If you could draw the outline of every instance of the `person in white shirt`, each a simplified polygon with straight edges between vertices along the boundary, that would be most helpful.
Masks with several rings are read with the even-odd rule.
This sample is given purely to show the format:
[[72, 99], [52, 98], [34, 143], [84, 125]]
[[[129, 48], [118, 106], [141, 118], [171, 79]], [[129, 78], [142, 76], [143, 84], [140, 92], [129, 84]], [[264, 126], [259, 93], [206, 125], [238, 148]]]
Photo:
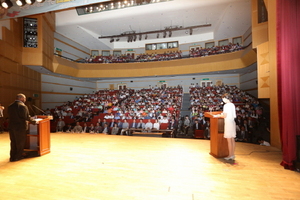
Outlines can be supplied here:
[[148, 121], [145, 125], [145, 131], [150, 132], [151, 132], [151, 131], [153, 127], [153, 125], [150, 119], [148, 119]]
[[271, 146], [270, 143], [264, 140], [263, 141], [263, 137], [262, 139], [261, 137], [257, 139], [258, 143], [263, 146]]
[[158, 121], [159, 120], [155, 120], [155, 121], [153, 125], [153, 129], [159, 130], [160, 129], [160, 125]]

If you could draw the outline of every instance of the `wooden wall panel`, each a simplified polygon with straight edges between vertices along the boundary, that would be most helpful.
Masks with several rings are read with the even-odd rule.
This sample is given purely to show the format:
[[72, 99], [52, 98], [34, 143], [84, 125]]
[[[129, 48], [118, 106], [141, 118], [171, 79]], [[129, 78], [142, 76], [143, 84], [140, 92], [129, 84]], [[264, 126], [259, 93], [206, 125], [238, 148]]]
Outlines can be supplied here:
[[258, 97], [261, 98], [270, 98], [270, 68], [269, 49], [269, 42], [265, 42], [265, 43], [258, 45], [257, 50], [257, 61], [258, 81]]
[[[38, 73], [22, 65], [22, 53], [23, 49], [22, 44], [22, 19], [11, 19], [10, 22], [11, 25], [9, 30], [5, 27], [1, 27], [3, 38], [0, 42], [0, 81], [0, 100], [5, 107], [6, 107], [15, 100], [17, 93], [24, 93], [28, 97], [32, 97], [32, 94], [36, 93], [40, 94], [41, 82], [41, 75]], [[33, 52], [29, 50], [28, 54], [33, 53], [32, 59], [34, 60], [38, 57]], [[4, 112], [5, 118], [7, 115], [7, 109], [5, 109]], [[26, 59], [26, 53], [25, 56]]]

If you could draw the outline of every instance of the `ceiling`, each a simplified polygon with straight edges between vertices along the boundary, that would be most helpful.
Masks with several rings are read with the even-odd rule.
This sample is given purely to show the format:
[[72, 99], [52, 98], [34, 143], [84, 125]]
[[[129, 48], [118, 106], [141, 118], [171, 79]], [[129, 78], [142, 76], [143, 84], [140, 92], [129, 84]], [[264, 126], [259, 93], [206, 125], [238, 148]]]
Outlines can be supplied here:
[[[174, 1], [163, 2], [113, 10], [83, 15], [78, 16], [75, 8], [62, 11], [56, 11], [56, 32], [69, 38], [90, 49], [112, 49], [115, 47], [108, 41], [111, 39], [97, 39], [101, 36], [118, 35], [124, 32], [130, 31], [141, 32], [163, 30], [167, 27], [174, 26], [180, 26], [185, 27], [206, 24], [212, 24], [212, 26], [203, 28], [198, 28], [193, 30], [193, 35], [212, 32], [214, 36], [214, 40], [229, 38], [243, 35], [248, 30], [251, 25], [251, 0], [172, 0]], [[173, 32], [172, 37], [186, 37], [188, 36], [185, 30]], [[147, 40], [156, 39], [156, 35], [149, 36]], [[118, 42], [127, 42], [127, 38], [125, 37]]]

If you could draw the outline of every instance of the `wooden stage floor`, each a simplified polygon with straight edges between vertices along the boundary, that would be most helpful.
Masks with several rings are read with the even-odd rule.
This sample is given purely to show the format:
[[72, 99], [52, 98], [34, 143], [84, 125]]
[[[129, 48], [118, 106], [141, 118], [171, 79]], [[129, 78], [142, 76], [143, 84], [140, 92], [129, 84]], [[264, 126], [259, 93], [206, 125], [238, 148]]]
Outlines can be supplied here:
[[7, 200], [131, 200], [188, 200], [249, 199], [260, 200], [277, 199], [300, 199], [300, 173], [283, 169], [280, 165], [282, 154], [279, 150], [273, 147], [266, 147], [253, 144], [237, 143], [236, 154], [236, 161], [226, 161], [222, 159], [217, 159], [209, 155], [209, 140], [153, 137], [82, 134], [51, 133], [51, 153], [40, 157], [30, 158], [15, 162], [9, 162], [9, 138], [8, 133], [2, 133], [0, 137], [0, 200]]

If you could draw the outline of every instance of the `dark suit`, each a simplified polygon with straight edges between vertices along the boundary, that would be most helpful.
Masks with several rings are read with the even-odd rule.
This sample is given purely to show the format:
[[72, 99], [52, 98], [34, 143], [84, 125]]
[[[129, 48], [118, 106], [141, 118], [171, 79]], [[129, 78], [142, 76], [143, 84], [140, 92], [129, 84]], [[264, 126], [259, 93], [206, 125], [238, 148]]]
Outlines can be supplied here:
[[169, 122], [168, 129], [173, 130], [173, 135], [172, 133], [173, 137], [175, 137], [176, 139], [177, 135], [177, 131], [178, 125], [177, 121], [175, 121], [173, 122], [172, 120]]
[[109, 127], [112, 128], [114, 127], [114, 124], [118, 123], [116, 122], [110, 122]]
[[23, 102], [19, 101], [15, 101], [15, 102], [10, 105], [9, 105], [8, 109], [9, 121], [9, 132], [11, 143], [10, 157], [10, 161], [16, 161], [22, 159], [23, 153], [25, 147], [26, 137], [26, 131], [28, 128], [27, 121], [29, 121], [35, 123], [35, 121], [31, 120], [29, 114], [28, 108], [27, 107]]
[[202, 125], [198, 122], [199, 123], [194, 123], [193, 128], [193, 130], [202, 130]]
[[134, 122], [130, 124], [130, 128], [137, 128], [138, 123]]

